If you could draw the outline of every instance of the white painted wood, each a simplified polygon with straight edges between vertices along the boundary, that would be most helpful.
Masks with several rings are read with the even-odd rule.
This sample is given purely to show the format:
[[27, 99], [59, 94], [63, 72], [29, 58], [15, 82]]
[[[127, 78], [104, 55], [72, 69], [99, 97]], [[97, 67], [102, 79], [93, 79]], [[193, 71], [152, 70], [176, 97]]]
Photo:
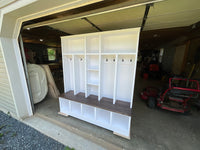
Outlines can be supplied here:
[[98, 87], [99, 85], [98, 92], [98, 101], [100, 101], [101, 97], [101, 55], [99, 55], [99, 71], [98, 69], [99, 73], [98, 71], [98, 78], [99, 84]]
[[83, 110], [83, 111], [82, 115], [87, 118], [91, 120], [94, 120], [95, 118], [95, 108], [87, 105], [82, 104], [83, 108], [82, 106]]
[[136, 41], [137, 41], [136, 48], [137, 50], [135, 55], [134, 68], [133, 78], [132, 85], [131, 100], [130, 104], [130, 108], [132, 108], [133, 104], [134, 91], [135, 85], [136, 72], [137, 62], [138, 54], [139, 40], [140, 33], [138, 31]]
[[102, 56], [101, 69], [101, 96], [104, 97], [110, 98], [113, 99], [114, 86], [115, 68], [115, 55], [105, 55], [107, 56]]
[[74, 77], [76, 78], [74, 78], [76, 93], [83, 92], [84, 94], [85, 90], [85, 60], [84, 55], [80, 55], [76, 56], [75, 54], [74, 59], [74, 71], [75, 75]]
[[116, 100], [116, 94], [117, 86], [116, 88], [117, 83], [117, 79], [118, 65], [118, 53], [116, 56], [115, 63], [115, 67], [114, 80], [114, 84], [113, 97], [113, 104], [115, 104]]
[[[88, 122], [107, 129], [112, 131], [116, 134], [125, 138], [130, 139], [130, 125], [131, 117], [129, 116], [123, 115], [98, 108], [75, 102], [67, 99], [61, 98], [59, 98], [60, 106], [60, 112], [59, 114], [66, 116], [68, 116], [69, 115]], [[82, 108], [82, 114], [81, 111], [81, 106]], [[69, 103], [69, 107], [68, 105]], [[70, 107], [71, 105], [71, 109]]]
[[117, 71], [116, 94], [116, 99], [119, 100], [127, 102], [131, 102], [132, 101], [131, 96], [132, 98], [132, 85], [134, 78], [133, 80], [135, 68], [134, 67], [135, 61], [136, 63], [135, 55], [119, 55], [118, 62]]
[[75, 57], [76, 56], [72, 55], [72, 65], [73, 79], [73, 84], [74, 94], [78, 94], [76, 88], [76, 81], [75, 77], [76, 79], [75, 72]]
[[[102, 97], [109, 98], [113, 99], [113, 104], [115, 104], [117, 100], [127, 102], [129, 103], [132, 109], [133, 93], [134, 88], [137, 57], [138, 46], [139, 38], [139, 34], [140, 28], [136, 28], [134, 29], [129, 29], [103, 32], [79, 35], [72, 36], [62, 37], [63, 54], [63, 58], [68, 58], [72, 57], [72, 69], [65, 66], [70, 66], [70, 61], [67, 61], [67, 59], [63, 59], [65, 65], [63, 68], [64, 76], [68, 76], [70, 77], [64, 77], [66, 80], [73, 80], [74, 84], [73, 89], [69, 84], [64, 86], [68, 87], [66, 91], [73, 90], [75, 95], [81, 92], [85, 92], [85, 97], [88, 97], [90, 95], [94, 95], [98, 96], [98, 100], [100, 101]], [[131, 117], [114, 112], [68, 100], [69, 102], [69, 107], [60, 100], [60, 105], [66, 105], [66, 109], [70, 109], [66, 111], [66, 115], [70, 115], [77, 118], [81, 119], [113, 131], [115, 133], [124, 137], [130, 137], [130, 129]], [[71, 75], [70, 72], [73, 72], [73, 79], [71, 79]]]
[[87, 69], [88, 71], [87, 64], [87, 54], [86, 56], [87, 52], [87, 44], [86, 37], [84, 37], [84, 55], [85, 57], [84, 61], [85, 75], [85, 98], [89, 97], [88, 96], [88, 92], [87, 83], [88, 82], [87, 77]]

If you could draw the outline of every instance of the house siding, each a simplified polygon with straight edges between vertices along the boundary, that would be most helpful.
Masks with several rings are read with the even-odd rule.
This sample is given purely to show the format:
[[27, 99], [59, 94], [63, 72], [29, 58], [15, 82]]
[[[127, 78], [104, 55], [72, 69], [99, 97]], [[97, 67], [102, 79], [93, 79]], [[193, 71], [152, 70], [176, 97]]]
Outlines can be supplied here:
[[6, 68], [2, 52], [1, 47], [0, 49], [0, 110], [5, 112], [8, 113], [8, 112], [13, 115], [16, 116], [17, 114], [16, 115], [16, 110], [11, 89], [8, 76], [6, 69]]

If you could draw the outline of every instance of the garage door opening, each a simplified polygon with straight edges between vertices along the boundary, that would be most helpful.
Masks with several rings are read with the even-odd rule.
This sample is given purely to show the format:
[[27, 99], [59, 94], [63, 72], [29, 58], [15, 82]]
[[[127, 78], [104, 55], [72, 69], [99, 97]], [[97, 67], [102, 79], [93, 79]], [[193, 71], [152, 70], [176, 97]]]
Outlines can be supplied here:
[[[169, 28], [172, 26], [167, 26], [163, 29], [158, 25], [151, 26], [154, 22], [148, 23], [147, 21], [146, 28], [141, 32], [140, 39], [140, 43], [136, 78], [134, 100], [133, 108], [134, 109], [131, 138], [131, 142], [123, 139], [114, 135], [109, 131], [71, 117], [66, 118], [57, 114], [59, 111], [59, 107], [58, 100], [56, 99], [46, 97], [43, 101], [35, 105], [35, 112], [57, 122], [70, 126], [77, 129], [82, 133], [91, 133], [94, 137], [106, 140], [112, 143], [117, 143], [120, 147], [131, 148], [137, 141], [147, 145], [153, 142], [152, 147], [156, 147], [156, 143], [161, 143], [166, 135], [171, 138], [170, 142], [172, 143], [176, 136], [175, 133], [179, 134], [186, 129], [181, 127], [175, 131], [172, 125], [186, 124], [186, 128], [189, 128], [192, 124], [196, 124], [195, 116], [199, 116], [199, 112], [196, 109], [196, 104], [192, 109], [193, 115], [189, 118], [173, 112], [147, 108], [146, 102], [141, 99], [140, 95], [144, 88], [152, 86], [156, 88], [167, 89], [169, 84], [169, 77], [176, 77], [198, 79], [199, 62], [194, 59], [194, 55], [198, 55], [199, 40], [198, 36], [199, 30], [199, 23], [192, 23], [185, 26]], [[103, 15], [99, 15], [87, 18], [87, 20], [80, 18], [64, 22], [52, 24], [52, 23], [48, 26], [43, 26], [35, 28], [28, 26], [22, 30], [22, 35], [25, 49], [29, 49], [27, 51], [30, 63], [43, 64], [48, 64], [54, 78], [57, 87], [62, 94], [63, 92], [63, 79], [62, 58], [60, 36], [72, 35], [85, 33], [96, 32], [100, 30], [104, 31], [108, 30], [121, 29], [141, 26], [145, 10], [145, 6], [138, 6], [140, 7], [126, 9], [118, 12], [113, 12]], [[174, 147], [166, 142], [163, 146], [174, 148]], [[193, 132], [188, 131], [183, 132], [192, 136]], [[137, 19], [131, 19], [136, 18], [133, 14], [137, 14]], [[135, 136], [141, 137], [137, 140]], [[188, 141], [192, 140], [186, 137]], [[151, 142], [153, 138], [155, 141]], [[174, 145], [177, 146], [178, 142]], [[173, 131], [175, 134], [171, 134]]]

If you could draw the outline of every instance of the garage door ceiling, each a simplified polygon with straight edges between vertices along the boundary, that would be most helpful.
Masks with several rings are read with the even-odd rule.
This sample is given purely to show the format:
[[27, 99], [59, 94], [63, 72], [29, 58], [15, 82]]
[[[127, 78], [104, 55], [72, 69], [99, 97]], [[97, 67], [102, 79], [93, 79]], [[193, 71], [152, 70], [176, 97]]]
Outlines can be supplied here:
[[[140, 6], [142, 7], [137, 7], [123, 10], [109, 13], [87, 17], [88, 19], [102, 30], [104, 31], [109, 30], [126, 28], [135, 27], [137, 27], [141, 25], [145, 9], [145, 6]], [[78, 34], [83, 33], [94, 32], [98, 31], [96, 28], [92, 27], [93, 26], [86, 21], [82, 19], [74, 19], [76, 20], [66, 21], [64, 22], [51, 25], [49, 26], [51, 27], [68, 33], [73, 34]]]
[[[54, 29], [64, 32], [68, 34], [80, 34], [84, 33], [97, 32], [98, 30], [86, 21], [82, 19], [83, 16], [90, 20], [93, 23], [103, 31], [137, 27], [141, 26], [146, 6], [144, 4], [143, 6], [139, 6], [111, 12], [104, 13], [100, 13], [93, 15], [85, 13], [86, 15], [80, 16], [75, 14], [75, 12], [71, 12], [70, 16], [64, 16], [61, 14], [56, 16], [55, 15], [53, 19], [45, 20], [43, 18], [42, 22], [29, 25], [24, 28], [30, 27], [32, 28], [36, 27], [46, 25]], [[163, 0], [165, 1], [158, 2], [151, 6], [148, 15], [145, 26], [144, 27], [144, 31], [172, 28], [179, 27], [184, 27], [189, 26], [196, 23], [200, 21], [200, 9], [199, 0]], [[131, 0], [127, 0], [123, 2], [130, 3]], [[180, 35], [182, 28], [178, 31], [178, 35]], [[157, 36], [161, 38], [163, 36]], [[34, 29], [39, 29], [38, 27]], [[173, 36], [173, 33], [170, 34]]]
[[[150, 9], [147, 20], [145, 25], [144, 30], [151, 30], [168, 28], [188, 26], [197, 22], [200, 21], [200, 9], [199, 0], [166, 0], [154, 4]], [[126, 28], [136, 27], [141, 26], [145, 10], [145, 6], [137, 6], [139, 7], [128, 8], [124, 10], [120, 10], [118, 11], [100, 14], [87, 17], [90, 21], [104, 31], [108, 30], [112, 30]], [[69, 19], [68, 20], [53, 24], [52, 23], [48, 26], [71, 34], [76, 34], [92, 32], [97, 31], [94, 27], [84, 20], [81, 20], [81, 18], [73, 19], [73, 20]]]

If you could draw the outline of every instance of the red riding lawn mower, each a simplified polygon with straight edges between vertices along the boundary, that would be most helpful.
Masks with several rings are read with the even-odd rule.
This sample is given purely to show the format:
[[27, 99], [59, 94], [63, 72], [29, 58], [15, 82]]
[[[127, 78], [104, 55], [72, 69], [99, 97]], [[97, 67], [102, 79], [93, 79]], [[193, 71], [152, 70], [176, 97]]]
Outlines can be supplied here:
[[196, 80], [187, 79], [177, 78], [170, 78], [169, 81], [169, 88], [165, 90], [162, 93], [159, 89], [152, 87], [145, 88], [140, 94], [140, 95], [142, 99], [147, 101], [147, 105], [151, 108], [155, 108], [156, 106], [162, 109], [168, 110], [170, 111], [183, 113], [187, 113], [190, 111], [190, 107], [188, 103], [191, 99], [197, 99], [199, 95], [200, 91], [199, 82]]

